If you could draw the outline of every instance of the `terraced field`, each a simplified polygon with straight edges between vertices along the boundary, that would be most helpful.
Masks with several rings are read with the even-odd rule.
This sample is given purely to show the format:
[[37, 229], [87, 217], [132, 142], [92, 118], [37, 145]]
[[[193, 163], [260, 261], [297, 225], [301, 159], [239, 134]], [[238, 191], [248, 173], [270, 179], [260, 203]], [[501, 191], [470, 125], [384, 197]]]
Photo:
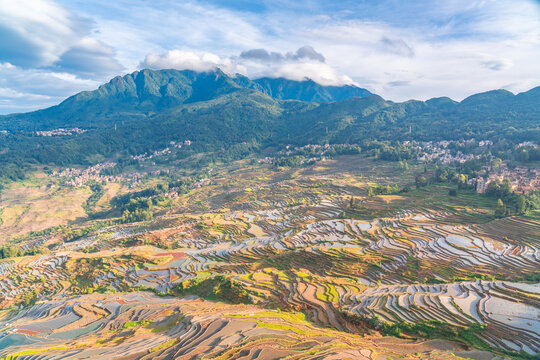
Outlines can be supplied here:
[[[530, 358], [540, 352], [540, 285], [534, 282], [540, 272], [540, 222], [535, 216], [515, 217], [493, 220], [488, 209], [472, 206], [464, 212], [457, 200], [439, 192], [437, 201], [412, 198], [407, 194], [367, 197], [365, 183], [392, 181], [393, 169], [388, 173], [366, 174], [360, 169], [337, 172], [335, 162], [324, 167], [282, 170], [245, 166], [216, 169], [211, 186], [194, 189], [178, 198], [175, 205], [158, 211], [152, 220], [128, 224], [105, 223], [74, 241], [65, 242], [59, 234], [25, 237], [18, 245], [26, 249], [46, 245], [50, 253], [0, 260], [0, 357], [23, 359], [196, 359], [380, 359], [401, 358], [442, 359], [471, 358], [475, 359]], [[412, 172], [401, 175], [399, 183], [413, 182]], [[479, 194], [463, 194], [484, 203]], [[476, 213], [485, 221], [475, 222]]]

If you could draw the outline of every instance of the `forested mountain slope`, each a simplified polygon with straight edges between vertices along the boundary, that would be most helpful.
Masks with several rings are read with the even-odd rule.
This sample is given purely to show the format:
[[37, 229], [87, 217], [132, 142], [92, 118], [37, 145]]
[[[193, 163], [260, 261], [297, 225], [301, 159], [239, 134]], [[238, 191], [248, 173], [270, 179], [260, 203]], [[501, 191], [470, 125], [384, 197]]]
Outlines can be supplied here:
[[[28, 163], [57, 164], [87, 164], [103, 158], [116, 158], [164, 148], [172, 141], [192, 140], [192, 152], [220, 151], [224, 154], [231, 150], [237, 157], [271, 146], [288, 144], [333, 143], [360, 143], [371, 140], [386, 141], [461, 139], [504, 139], [515, 142], [540, 139], [540, 87], [517, 95], [504, 90], [497, 90], [474, 95], [460, 102], [445, 98], [397, 103], [372, 95], [341, 100], [316, 102], [281, 100], [289, 97], [329, 100], [365, 94], [361, 88], [342, 87], [323, 87], [310, 81], [297, 82], [280, 79], [261, 79], [253, 81], [246, 78], [231, 77], [220, 71], [201, 73], [172, 70], [143, 70], [121, 77], [117, 77], [93, 91], [81, 92], [50, 108], [23, 114], [16, 114], [0, 117], [0, 129], [8, 132], [0, 135], [0, 162], [6, 166], [13, 164], [21, 167]], [[75, 127], [85, 129], [85, 133], [69, 136], [36, 136], [35, 130]]]

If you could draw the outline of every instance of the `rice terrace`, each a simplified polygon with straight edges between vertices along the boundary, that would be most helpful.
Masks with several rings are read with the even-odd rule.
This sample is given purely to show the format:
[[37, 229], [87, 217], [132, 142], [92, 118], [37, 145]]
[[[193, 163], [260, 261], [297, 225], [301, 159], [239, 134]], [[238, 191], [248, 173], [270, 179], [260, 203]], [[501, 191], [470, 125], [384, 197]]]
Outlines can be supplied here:
[[532, 0], [446, 1], [245, 1], [241, 0], [137, 1], [0, 0], [0, 360], [306, 360], [540, 360], [540, 67], [540, 3]]
[[[538, 276], [538, 242], [540, 232], [538, 216], [527, 215], [496, 219], [487, 199], [468, 189], [453, 197], [448, 194], [447, 185], [436, 184], [396, 195], [367, 195], [372, 183], [414, 182], [414, 173], [420, 165], [412, 165], [406, 172], [388, 166], [380, 170], [375, 159], [344, 155], [308, 167], [275, 169], [272, 165], [257, 165], [244, 160], [213, 167], [210, 183], [179, 194], [160, 179], [150, 188], [164, 193], [147, 197], [160, 202], [152, 219], [123, 224], [97, 219], [19, 236], [16, 243], [26, 253], [0, 262], [2, 298], [2, 356], [21, 359], [105, 357], [114, 358], [262, 358], [275, 356], [295, 358], [377, 358], [384, 355], [435, 359], [469, 357], [488, 351], [498, 354], [534, 354], [540, 350], [540, 288], [530, 281]], [[37, 178], [54, 186], [63, 180], [51, 175]], [[355, 162], [359, 170], [335, 171]], [[146, 190], [130, 191], [134, 199]]]

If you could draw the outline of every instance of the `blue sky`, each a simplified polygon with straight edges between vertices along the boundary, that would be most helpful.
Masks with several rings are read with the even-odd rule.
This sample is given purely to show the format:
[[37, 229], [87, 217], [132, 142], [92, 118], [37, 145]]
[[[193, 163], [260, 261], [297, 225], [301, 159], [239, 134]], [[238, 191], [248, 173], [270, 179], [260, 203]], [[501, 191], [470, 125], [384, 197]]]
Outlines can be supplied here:
[[311, 78], [323, 84], [356, 84], [393, 101], [447, 96], [460, 100], [473, 93], [504, 87], [516, 93], [540, 85], [540, 2], [528, 0], [362, 1], [275, 0], [271, 1], [225, 0], [178, 1], [166, 0], [0, 0], [0, 114], [27, 111], [50, 106], [79, 91], [92, 89], [116, 75], [123, 74], [145, 67], [208, 70], [218, 67], [231, 74], [240, 73], [251, 77], [280, 76], [295, 79]]

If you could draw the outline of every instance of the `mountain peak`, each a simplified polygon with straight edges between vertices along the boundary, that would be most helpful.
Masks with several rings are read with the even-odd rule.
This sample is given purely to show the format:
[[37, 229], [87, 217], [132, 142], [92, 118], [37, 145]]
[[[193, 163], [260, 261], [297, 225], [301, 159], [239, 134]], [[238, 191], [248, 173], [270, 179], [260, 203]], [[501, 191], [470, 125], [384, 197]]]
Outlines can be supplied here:
[[468, 97], [461, 101], [462, 104], [469, 105], [481, 105], [488, 104], [493, 102], [497, 102], [506, 101], [516, 96], [511, 92], [507, 90], [503, 89], [496, 89], [498, 90], [493, 90], [475, 94]]

